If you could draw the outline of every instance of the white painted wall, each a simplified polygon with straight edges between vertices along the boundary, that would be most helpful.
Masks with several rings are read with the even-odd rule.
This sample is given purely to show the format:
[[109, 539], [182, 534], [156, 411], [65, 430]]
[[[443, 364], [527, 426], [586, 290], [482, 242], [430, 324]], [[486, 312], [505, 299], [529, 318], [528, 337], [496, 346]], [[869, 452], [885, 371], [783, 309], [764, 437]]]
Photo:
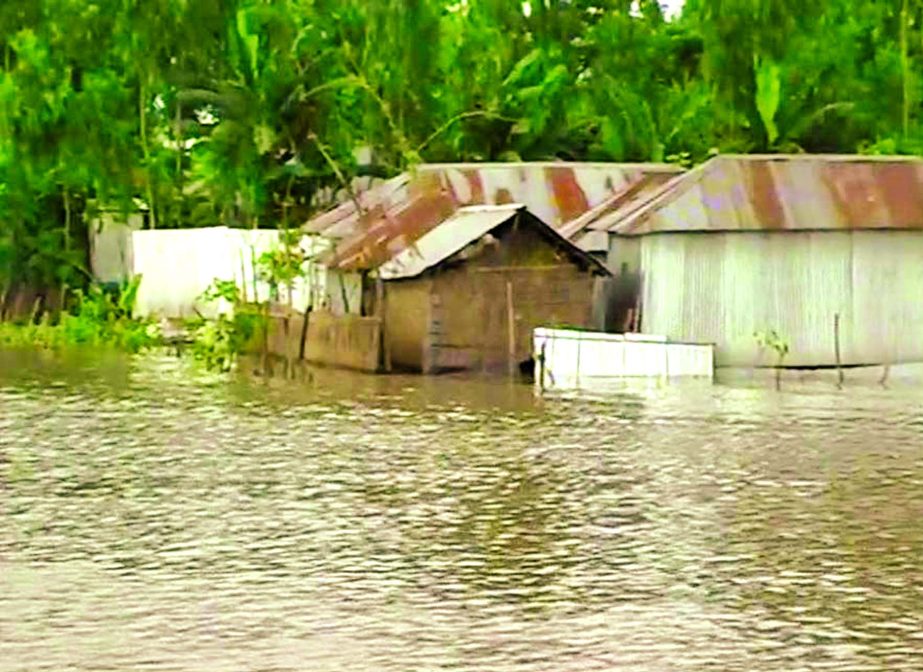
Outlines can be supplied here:
[[[210, 317], [227, 310], [229, 306], [203, 303], [199, 298], [215, 280], [234, 280], [248, 300], [266, 300], [270, 293], [270, 286], [254, 279], [254, 265], [258, 256], [279, 243], [279, 233], [274, 230], [245, 230], [222, 227], [192, 229], [135, 231], [132, 235], [132, 273], [142, 275], [136, 307], [138, 315], [172, 318], [192, 317], [197, 313]], [[324, 293], [325, 275], [314, 262], [308, 262], [305, 267], [307, 278], [294, 284], [292, 295], [292, 307], [303, 312], [309, 304], [318, 305]], [[325, 242], [315, 237], [305, 237], [301, 245], [307, 254], [316, 253], [326, 246]], [[282, 304], [289, 299], [283, 289]]]

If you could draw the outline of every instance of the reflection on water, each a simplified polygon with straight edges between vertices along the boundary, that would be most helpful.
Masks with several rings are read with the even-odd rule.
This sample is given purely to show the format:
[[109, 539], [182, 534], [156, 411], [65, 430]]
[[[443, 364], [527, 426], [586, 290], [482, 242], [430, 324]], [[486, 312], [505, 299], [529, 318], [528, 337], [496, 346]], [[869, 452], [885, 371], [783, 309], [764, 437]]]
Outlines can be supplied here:
[[0, 353], [0, 670], [653, 670], [920, 670], [923, 662], [923, 416], [918, 392], [804, 387], [783, 392], [727, 387], [633, 387], [607, 398], [536, 399], [528, 386], [458, 379], [372, 378], [320, 370], [298, 383], [205, 377], [173, 359], [64, 361]]

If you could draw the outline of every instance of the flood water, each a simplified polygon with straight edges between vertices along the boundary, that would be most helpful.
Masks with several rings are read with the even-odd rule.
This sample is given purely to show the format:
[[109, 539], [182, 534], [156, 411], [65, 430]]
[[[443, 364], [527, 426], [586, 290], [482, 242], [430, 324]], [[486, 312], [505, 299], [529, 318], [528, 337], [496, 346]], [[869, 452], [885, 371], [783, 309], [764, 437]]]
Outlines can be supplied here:
[[596, 670], [922, 670], [923, 662], [923, 392], [804, 385], [787, 390], [703, 385], [627, 388], [609, 397], [536, 399], [529, 386], [475, 380], [372, 377], [320, 371], [299, 383], [210, 377], [170, 358], [53, 360], [7, 353], [0, 361], [0, 671], [129, 670], [237, 671]]

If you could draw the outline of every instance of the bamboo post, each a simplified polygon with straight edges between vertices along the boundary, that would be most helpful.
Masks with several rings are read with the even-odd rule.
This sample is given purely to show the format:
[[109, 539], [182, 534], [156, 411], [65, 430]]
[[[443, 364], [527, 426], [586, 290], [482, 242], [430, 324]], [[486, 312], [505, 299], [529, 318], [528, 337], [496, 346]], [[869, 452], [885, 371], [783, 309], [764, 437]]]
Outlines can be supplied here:
[[513, 300], [513, 291], [512, 282], [508, 280], [506, 284], [507, 313], [508, 327], [508, 363], [510, 376], [514, 376], [516, 363], [515, 361], [516, 345], [515, 320], [515, 316]]
[[382, 355], [382, 362], [383, 368], [386, 373], [392, 373], [392, 368], [390, 343], [387, 337], [387, 330], [385, 304], [385, 291], [383, 279], [378, 275], [376, 275], [375, 282], [375, 290], [376, 294], [375, 307], [375, 312], [379, 322], [379, 328], [380, 348]]
[[343, 310], [345, 314], [350, 314], [350, 308], [348, 294], [347, 289], [345, 283], [345, 277], [343, 273], [338, 273], [337, 276], [339, 282], [341, 293], [341, 299], [343, 303]]
[[838, 379], [838, 388], [842, 389], [844, 382], [844, 374], [842, 369], [840, 341], [840, 316], [837, 312], [834, 317], [835, 354]]
[[271, 375], [269, 340], [270, 328], [272, 317], [270, 311], [270, 306], [269, 301], [264, 303], [263, 314], [262, 352], [261, 357], [262, 361], [263, 375], [267, 377]]
[[299, 360], [302, 361], [305, 359], [305, 354], [309, 324], [310, 315], [313, 309], [313, 304], [309, 303], [303, 315], [303, 319], [299, 350]]
[[284, 347], [286, 364], [285, 369], [287, 379], [293, 379], [293, 360], [291, 332], [291, 324], [293, 309], [293, 280], [290, 274], [291, 262], [291, 253], [288, 232], [288, 216], [287, 212], [288, 196], [283, 206], [283, 223], [284, 229], [282, 242], [285, 261], [285, 273], [287, 297], [286, 302], [286, 313], [284, 319]]
[[291, 330], [291, 324], [292, 312], [290, 308], [286, 313], [283, 319], [284, 352], [285, 358], [285, 373], [287, 379], [294, 379]]

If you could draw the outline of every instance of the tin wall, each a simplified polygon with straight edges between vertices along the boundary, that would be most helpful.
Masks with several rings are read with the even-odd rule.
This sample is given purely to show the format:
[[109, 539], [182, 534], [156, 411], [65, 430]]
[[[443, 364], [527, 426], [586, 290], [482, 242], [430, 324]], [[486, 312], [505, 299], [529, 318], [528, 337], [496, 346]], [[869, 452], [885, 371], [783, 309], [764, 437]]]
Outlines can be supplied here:
[[851, 364], [923, 361], [923, 231], [859, 231], [811, 232], [674, 233], [645, 236], [641, 244], [643, 287], [642, 326], [645, 333], [663, 334], [675, 340], [716, 343], [717, 366], [746, 366], [775, 363], [773, 353], [761, 353], [754, 333], [775, 330], [789, 342], [791, 350], [784, 363], [791, 366], [831, 366], [836, 364], [834, 322], [839, 313], [842, 363]]

